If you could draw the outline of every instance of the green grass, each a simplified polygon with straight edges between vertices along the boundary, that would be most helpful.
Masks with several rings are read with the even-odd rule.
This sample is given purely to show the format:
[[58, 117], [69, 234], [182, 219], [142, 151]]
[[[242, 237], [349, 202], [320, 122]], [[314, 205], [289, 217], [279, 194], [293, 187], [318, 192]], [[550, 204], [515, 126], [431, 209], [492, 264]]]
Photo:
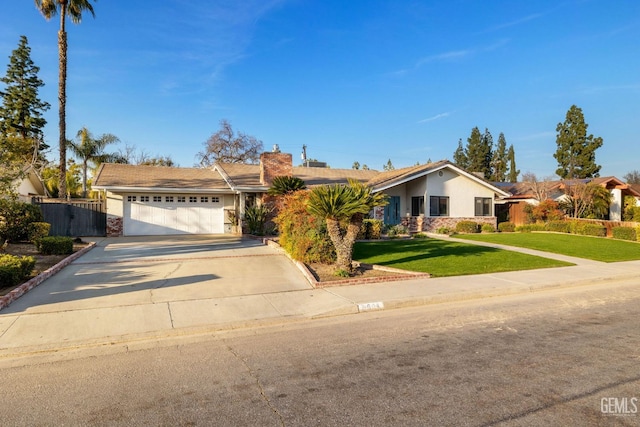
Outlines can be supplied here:
[[495, 233], [493, 234], [472, 234], [458, 235], [454, 237], [465, 239], [522, 247], [570, 256], [605, 262], [612, 262], [636, 260], [640, 260], [640, 244], [633, 242], [603, 238], [555, 233]]
[[358, 242], [354, 247], [354, 259], [361, 262], [386, 266], [412, 271], [429, 273], [434, 277], [440, 277], [501, 272], [565, 266], [573, 264], [525, 254], [469, 244], [433, 239], [395, 240], [371, 242]]

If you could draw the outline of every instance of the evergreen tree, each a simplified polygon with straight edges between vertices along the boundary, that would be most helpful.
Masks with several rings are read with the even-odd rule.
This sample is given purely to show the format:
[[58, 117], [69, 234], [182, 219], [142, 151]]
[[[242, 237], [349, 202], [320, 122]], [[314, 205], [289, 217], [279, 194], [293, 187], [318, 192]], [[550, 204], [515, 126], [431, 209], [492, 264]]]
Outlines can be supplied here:
[[489, 178], [491, 174], [490, 161], [491, 163], [492, 137], [488, 130], [486, 130], [484, 135], [480, 133], [478, 127], [474, 127], [471, 132], [470, 136], [467, 140], [466, 154], [467, 160], [467, 169], [471, 172], [480, 172], [484, 174], [484, 177]]
[[515, 153], [513, 145], [510, 145], [508, 151], [507, 157], [509, 165], [508, 182], [514, 183], [518, 181], [518, 176], [520, 172], [516, 167]]
[[388, 171], [395, 170], [395, 168], [390, 159], [389, 159], [387, 163], [384, 166], [383, 164], [383, 169], [384, 171]]
[[468, 169], [468, 159], [466, 155], [465, 149], [463, 146], [462, 139], [459, 139], [458, 146], [456, 150], [453, 155], [453, 159], [455, 164], [460, 167], [464, 169]]
[[563, 179], [580, 179], [598, 177], [601, 166], [595, 164], [595, 151], [603, 145], [603, 141], [601, 137], [595, 137], [591, 134], [587, 135], [587, 130], [588, 126], [584, 120], [584, 116], [581, 109], [573, 104], [568, 111], [564, 123], [558, 123], [556, 130], [557, 134], [556, 142], [557, 144], [557, 150], [553, 157], [558, 161], [558, 168], [555, 173]]
[[38, 90], [45, 84], [38, 76], [39, 68], [35, 65], [30, 56], [31, 50], [26, 36], [21, 36], [17, 49], [12, 52], [5, 76], [0, 79], [5, 86], [4, 90], [0, 91], [2, 102], [0, 106], [0, 133], [6, 138], [19, 142], [21, 152], [17, 153], [24, 163], [29, 163], [39, 155], [42, 150], [48, 148], [43, 142], [43, 128], [47, 124], [42, 114], [50, 108], [49, 104], [40, 100], [38, 96]]
[[352, 169], [357, 170], [361, 169], [360, 168], [360, 163], [358, 161], [354, 161], [352, 165]]
[[491, 180], [497, 182], [502, 182], [506, 181], [508, 160], [507, 153], [506, 141], [504, 133], [500, 133], [498, 140], [497, 146], [492, 155], [492, 168], [493, 172]]

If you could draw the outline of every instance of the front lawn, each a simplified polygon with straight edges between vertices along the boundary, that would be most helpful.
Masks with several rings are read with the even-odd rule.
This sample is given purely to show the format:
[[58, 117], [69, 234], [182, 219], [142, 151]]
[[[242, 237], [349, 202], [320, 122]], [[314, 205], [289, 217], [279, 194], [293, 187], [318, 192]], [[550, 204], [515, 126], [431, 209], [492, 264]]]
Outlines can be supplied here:
[[607, 262], [627, 261], [640, 259], [640, 244], [628, 241], [558, 233], [493, 233], [489, 234], [464, 234], [454, 236], [458, 238], [521, 247], [598, 261]]
[[354, 248], [354, 260], [366, 263], [387, 266], [406, 270], [429, 273], [434, 277], [439, 277], [478, 274], [566, 266], [573, 264], [540, 257], [475, 245], [428, 238], [430, 239], [404, 239], [369, 242], [357, 242]]

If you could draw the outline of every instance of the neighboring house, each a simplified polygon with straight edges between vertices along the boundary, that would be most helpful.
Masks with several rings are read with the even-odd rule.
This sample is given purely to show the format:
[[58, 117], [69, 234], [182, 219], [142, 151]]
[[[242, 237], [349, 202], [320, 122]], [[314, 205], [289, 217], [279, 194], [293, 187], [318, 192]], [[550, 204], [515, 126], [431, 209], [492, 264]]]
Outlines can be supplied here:
[[383, 208], [376, 209], [376, 217], [384, 220], [385, 224], [403, 224], [413, 232], [426, 231], [435, 231], [441, 228], [454, 229], [457, 222], [467, 220], [490, 224], [496, 227], [495, 202], [510, 195], [487, 181], [458, 167], [449, 161], [442, 161], [384, 172], [380, 173], [367, 183], [377, 192], [383, 192], [389, 196], [389, 204]]
[[261, 203], [274, 177], [288, 175], [300, 178], [310, 187], [327, 184], [346, 184], [350, 178], [371, 185], [375, 190], [391, 196], [389, 206], [374, 209], [374, 216], [391, 225], [403, 223], [413, 231], [433, 231], [441, 227], [454, 227], [456, 222], [466, 219], [496, 225], [494, 203], [510, 194], [486, 181], [461, 169], [447, 161], [383, 172], [369, 170], [293, 167], [291, 154], [273, 152], [261, 154], [260, 165], [217, 163], [212, 168], [178, 168], [115, 164], [101, 164], [91, 188], [105, 193], [107, 202], [107, 235], [215, 234], [233, 232], [233, 218], [241, 218], [246, 208]]
[[46, 196], [46, 190], [42, 180], [32, 166], [27, 166], [24, 170], [24, 177], [16, 181], [14, 185], [20, 201], [31, 203], [33, 197], [42, 196]]
[[[548, 198], [560, 202], [566, 198], [564, 181], [559, 180], [555, 181], [546, 181], [534, 183], [493, 183], [512, 195], [500, 201], [501, 205], [497, 209], [508, 213], [509, 220], [518, 226], [526, 223], [526, 216], [523, 209], [526, 204], [538, 204], [540, 199]], [[611, 192], [612, 198], [607, 219], [613, 221], [621, 221], [625, 196], [632, 196], [640, 201], [640, 188], [625, 183], [615, 176], [584, 179], [579, 182], [586, 184], [590, 183], [602, 186]]]

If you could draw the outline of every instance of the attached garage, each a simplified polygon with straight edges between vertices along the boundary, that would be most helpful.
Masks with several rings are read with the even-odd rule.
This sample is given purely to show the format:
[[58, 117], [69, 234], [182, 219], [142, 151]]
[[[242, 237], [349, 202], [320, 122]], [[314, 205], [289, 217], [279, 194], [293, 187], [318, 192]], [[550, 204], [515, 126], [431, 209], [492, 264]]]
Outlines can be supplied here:
[[217, 196], [208, 194], [128, 194], [123, 196], [124, 206], [124, 228], [123, 232], [124, 236], [147, 235], [196, 234], [217, 234], [224, 233], [224, 195]]

